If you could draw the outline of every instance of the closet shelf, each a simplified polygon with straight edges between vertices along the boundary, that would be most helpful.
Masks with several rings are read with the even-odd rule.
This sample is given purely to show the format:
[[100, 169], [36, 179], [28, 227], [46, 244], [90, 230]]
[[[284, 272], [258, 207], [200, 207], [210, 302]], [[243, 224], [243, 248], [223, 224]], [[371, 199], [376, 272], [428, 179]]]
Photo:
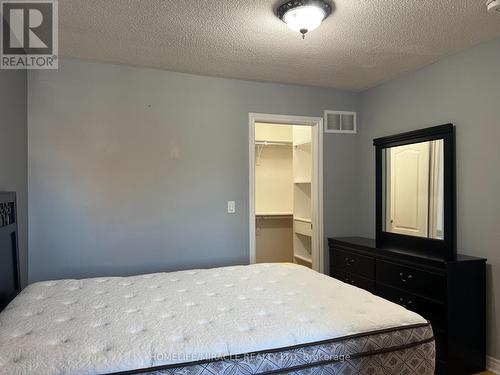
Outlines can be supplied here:
[[294, 144], [290, 141], [255, 141], [255, 145], [258, 146], [281, 146], [290, 147]]
[[297, 254], [294, 254], [294, 258], [295, 258], [304, 262], [312, 264], [312, 259], [307, 257], [302, 256]]
[[296, 216], [295, 215], [294, 220], [308, 223], [312, 223], [312, 219], [310, 218], [298, 217]]
[[285, 216], [289, 217], [287, 216], [293, 217], [293, 212], [257, 212], [256, 215], [258, 217], [268, 217]]
[[294, 232], [297, 234], [304, 235], [302, 236], [312, 237], [312, 223], [310, 222], [300, 221], [295, 219], [294, 222]]
[[304, 141], [295, 143], [294, 144], [295, 147], [306, 146], [311, 146], [312, 144], [312, 142], [310, 141]]
[[309, 184], [313, 183], [309, 180], [297, 180], [293, 182], [296, 184]]
[[261, 159], [263, 151], [265, 147], [288, 147], [292, 148], [294, 144], [290, 141], [282, 141], [276, 140], [278, 141], [255, 141], [255, 147], [257, 148], [256, 153], [256, 164], [258, 167], [261, 163]]

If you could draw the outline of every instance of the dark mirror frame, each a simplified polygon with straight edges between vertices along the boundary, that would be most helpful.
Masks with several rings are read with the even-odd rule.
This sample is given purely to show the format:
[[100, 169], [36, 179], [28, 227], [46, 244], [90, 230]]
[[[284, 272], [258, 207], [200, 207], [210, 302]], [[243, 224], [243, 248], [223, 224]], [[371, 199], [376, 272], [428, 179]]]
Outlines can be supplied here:
[[[375, 139], [373, 143], [376, 148], [376, 247], [383, 248], [407, 250], [446, 260], [452, 260], [456, 258], [456, 199], [455, 154], [455, 129], [452, 123], [423, 129]], [[387, 148], [415, 143], [437, 140], [444, 140], [444, 239], [442, 240], [397, 234], [383, 231], [383, 150]]]

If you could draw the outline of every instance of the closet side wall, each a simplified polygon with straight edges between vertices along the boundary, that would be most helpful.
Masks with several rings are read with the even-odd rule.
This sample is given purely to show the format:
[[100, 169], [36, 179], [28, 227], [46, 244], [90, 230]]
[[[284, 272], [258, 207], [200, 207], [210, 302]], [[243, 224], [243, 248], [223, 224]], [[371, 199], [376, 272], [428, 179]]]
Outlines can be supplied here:
[[273, 141], [290, 142], [290, 147], [282, 146], [256, 146], [255, 190], [256, 198], [256, 215], [274, 213], [292, 214], [293, 210], [293, 174], [292, 151], [291, 143], [292, 141], [292, 126], [261, 124], [256, 124], [256, 139], [259, 141]]

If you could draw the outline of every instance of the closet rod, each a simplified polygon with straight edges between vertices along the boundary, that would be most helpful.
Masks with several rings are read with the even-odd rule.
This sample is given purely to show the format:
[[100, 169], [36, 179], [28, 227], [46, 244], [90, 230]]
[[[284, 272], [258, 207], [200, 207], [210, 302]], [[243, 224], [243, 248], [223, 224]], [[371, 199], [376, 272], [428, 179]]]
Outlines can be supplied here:
[[293, 219], [293, 214], [256, 214], [256, 218], [259, 219], [265, 219], [263, 220], [270, 219]]

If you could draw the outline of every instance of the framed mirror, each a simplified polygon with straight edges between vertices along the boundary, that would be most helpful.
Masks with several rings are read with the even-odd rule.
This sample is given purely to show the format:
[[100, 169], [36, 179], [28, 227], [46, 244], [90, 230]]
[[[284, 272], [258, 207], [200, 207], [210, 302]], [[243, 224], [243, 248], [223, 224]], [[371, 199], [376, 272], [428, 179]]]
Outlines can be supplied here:
[[376, 247], [407, 250], [445, 259], [454, 259], [456, 255], [455, 208], [455, 143], [454, 126], [450, 124], [438, 126], [376, 139], [374, 141], [376, 152]]

